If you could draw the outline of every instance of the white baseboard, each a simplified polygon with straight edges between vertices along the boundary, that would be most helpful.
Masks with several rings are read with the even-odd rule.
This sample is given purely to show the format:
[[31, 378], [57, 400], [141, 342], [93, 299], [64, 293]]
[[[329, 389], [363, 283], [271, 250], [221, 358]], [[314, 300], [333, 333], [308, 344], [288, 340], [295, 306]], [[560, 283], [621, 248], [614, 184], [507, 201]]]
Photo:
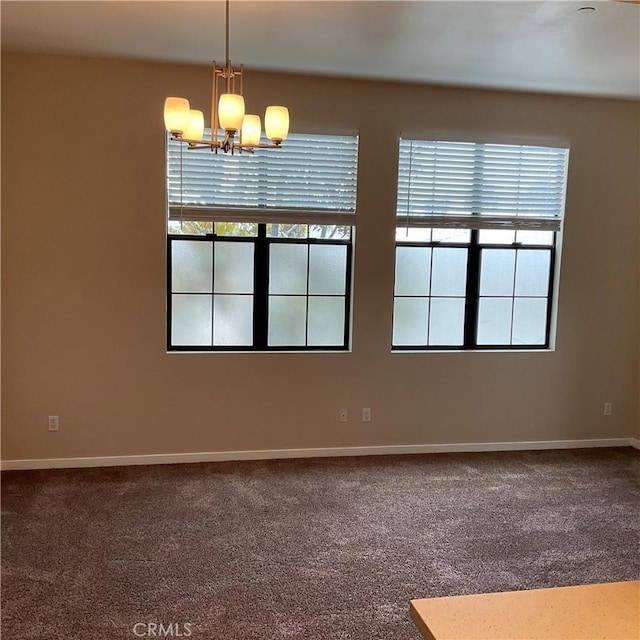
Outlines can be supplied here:
[[48, 469], [144, 465], [274, 459], [386, 455], [463, 452], [481, 452], [566, 449], [633, 446], [640, 449], [640, 441], [632, 438], [603, 439], [472, 443], [402, 445], [263, 450], [137, 455], [99, 457], [5, 460], [1, 462], [1, 470]]

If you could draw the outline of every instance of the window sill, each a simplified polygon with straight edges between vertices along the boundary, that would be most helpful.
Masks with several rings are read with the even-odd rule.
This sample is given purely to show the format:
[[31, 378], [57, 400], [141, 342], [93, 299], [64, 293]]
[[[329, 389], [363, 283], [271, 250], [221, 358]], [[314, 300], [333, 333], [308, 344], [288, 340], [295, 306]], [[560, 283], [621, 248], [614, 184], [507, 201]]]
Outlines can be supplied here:
[[466, 354], [489, 353], [511, 354], [534, 353], [548, 353], [557, 351], [552, 347], [547, 348], [533, 349], [529, 348], [517, 349], [518, 348], [506, 349], [420, 349], [395, 349], [390, 352], [393, 354]]
[[266, 351], [258, 350], [212, 350], [208, 351], [186, 350], [170, 350], [164, 352], [168, 355], [222, 355], [226, 354], [245, 355], [258, 355], [262, 354], [279, 355], [303, 354], [307, 355], [312, 354], [348, 354], [353, 353], [351, 349], [330, 350], [314, 349], [309, 349], [305, 350], [270, 350]]

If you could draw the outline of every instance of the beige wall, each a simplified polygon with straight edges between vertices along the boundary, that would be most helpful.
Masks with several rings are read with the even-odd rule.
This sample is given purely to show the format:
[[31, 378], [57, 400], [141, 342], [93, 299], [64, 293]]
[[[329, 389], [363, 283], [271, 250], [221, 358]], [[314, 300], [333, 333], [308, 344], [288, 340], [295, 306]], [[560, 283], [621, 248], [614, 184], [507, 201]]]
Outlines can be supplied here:
[[[638, 431], [638, 287], [639, 210], [638, 103], [324, 79], [299, 76], [252, 74], [247, 79], [248, 104], [256, 111], [280, 99], [292, 109], [292, 128], [357, 128], [361, 134], [352, 354], [165, 354], [165, 242], [162, 102], [166, 95], [185, 95], [202, 108], [208, 103], [208, 68], [31, 55], [5, 54], [2, 59], [2, 439], [4, 459], [43, 458], [255, 449], [629, 437]], [[390, 354], [396, 155], [401, 130], [451, 132], [474, 138], [505, 136], [565, 139], [572, 144], [559, 303], [556, 352]], [[373, 422], [363, 425], [358, 418], [361, 406], [373, 407]], [[60, 433], [47, 432], [47, 415], [60, 415]], [[348, 424], [337, 423], [337, 409], [344, 406], [351, 412]], [[603, 401], [614, 402], [614, 416], [602, 417]]]

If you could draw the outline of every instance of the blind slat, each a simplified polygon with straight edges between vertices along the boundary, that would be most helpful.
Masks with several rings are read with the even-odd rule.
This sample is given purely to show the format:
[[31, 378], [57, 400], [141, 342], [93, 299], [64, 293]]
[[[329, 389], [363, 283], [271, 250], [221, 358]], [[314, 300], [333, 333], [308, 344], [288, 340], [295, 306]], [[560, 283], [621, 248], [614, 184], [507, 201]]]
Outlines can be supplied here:
[[[248, 206], [248, 208], [237, 207], [232, 209], [220, 208], [205, 207], [188, 207], [181, 209], [177, 207], [169, 207], [169, 219], [173, 221], [186, 221], [191, 220], [221, 222], [265, 222], [265, 212]], [[335, 212], [324, 210], [314, 210], [310, 209], [298, 210], [277, 209], [268, 212], [268, 221], [274, 223], [338, 225], [355, 225], [355, 214], [351, 212]]]
[[[401, 139], [400, 145], [397, 201], [397, 217], [413, 226], [473, 228], [511, 228], [550, 229], [559, 229], [564, 207], [568, 157], [568, 149], [517, 145], [416, 140]], [[445, 224], [448, 216], [452, 218], [450, 224]], [[542, 224], [546, 218], [552, 222]]]
[[507, 216], [449, 215], [442, 215], [422, 216], [404, 216], [398, 219], [398, 226], [437, 228], [484, 229], [521, 230], [546, 231], [559, 231], [561, 227], [561, 219], [554, 218], [530, 216], [514, 217]]
[[182, 208], [182, 219], [215, 220], [226, 220], [242, 215], [244, 220], [252, 220], [287, 221], [274, 218], [276, 212], [285, 219], [294, 212], [297, 222], [307, 213], [316, 223], [322, 215], [328, 224], [337, 224], [333, 220], [344, 220], [338, 224], [352, 224], [355, 215], [358, 148], [358, 136], [340, 135], [291, 134], [281, 149], [257, 149], [252, 153], [232, 155], [221, 153], [216, 154], [207, 149], [190, 150], [173, 140], [168, 140], [167, 155], [167, 187], [170, 219], [180, 219], [175, 212]]

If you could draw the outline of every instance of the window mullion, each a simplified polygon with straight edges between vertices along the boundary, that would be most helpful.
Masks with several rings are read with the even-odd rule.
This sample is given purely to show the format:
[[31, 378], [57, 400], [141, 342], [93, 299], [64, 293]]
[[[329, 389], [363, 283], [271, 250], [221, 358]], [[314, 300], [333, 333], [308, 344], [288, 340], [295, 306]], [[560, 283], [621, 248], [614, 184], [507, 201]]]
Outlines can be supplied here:
[[464, 349], [472, 349], [476, 348], [476, 331], [478, 315], [479, 292], [480, 270], [480, 261], [479, 230], [472, 230], [468, 252], [466, 282], [466, 294], [464, 328]]
[[258, 226], [258, 233], [255, 243], [254, 270], [254, 316], [253, 337], [254, 349], [259, 350], [266, 350], [267, 346], [268, 326], [268, 294], [269, 272], [269, 245], [266, 236], [266, 224], [260, 223]]
[[215, 273], [216, 251], [217, 246], [216, 237], [216, 228], [214, 223], [211, 243], [212, 249], [211, 279], [212, 284], [211, 291], [211, 346], [215, 347], [215, 321], [216, 299], [216, 284]]

